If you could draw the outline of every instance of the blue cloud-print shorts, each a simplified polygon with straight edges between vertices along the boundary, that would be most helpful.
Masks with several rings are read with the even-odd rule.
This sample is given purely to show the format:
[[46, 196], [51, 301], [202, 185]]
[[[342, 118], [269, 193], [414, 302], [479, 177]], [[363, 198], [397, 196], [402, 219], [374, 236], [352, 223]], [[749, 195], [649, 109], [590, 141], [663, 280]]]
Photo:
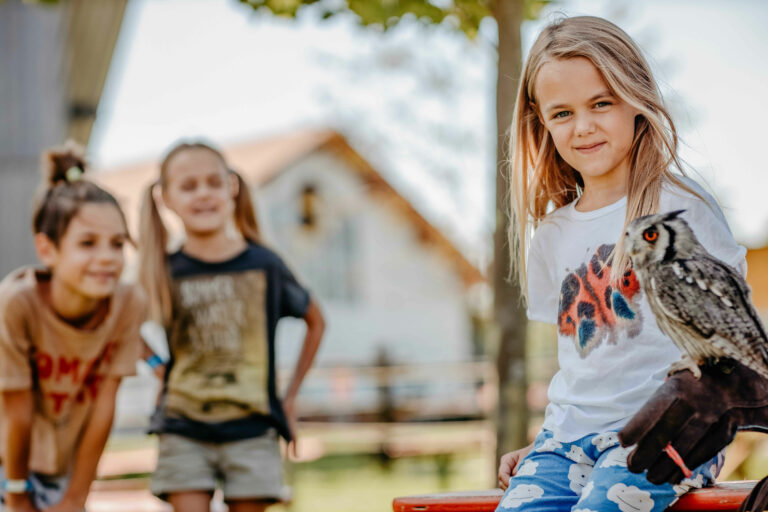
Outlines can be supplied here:
[[627, 456], [631, 448], [621, 448], [616, 431], [590, 435], [570, 443], [562, 443], [555, 440], [551, 431], [542, 430], [536, 438], [533, 450], [524, 458], [497, 508], [497, 512], [523, 511], [552, 512], [662, 512], [688, 490], [712, 485], [723, 464], [724, 458], [721, 453], [710, 461], [695, 469], [691, 477], [674, 486], [670, 484], [655, 485], [646, 480], [645, 474], [633, 474], [627, 468]]

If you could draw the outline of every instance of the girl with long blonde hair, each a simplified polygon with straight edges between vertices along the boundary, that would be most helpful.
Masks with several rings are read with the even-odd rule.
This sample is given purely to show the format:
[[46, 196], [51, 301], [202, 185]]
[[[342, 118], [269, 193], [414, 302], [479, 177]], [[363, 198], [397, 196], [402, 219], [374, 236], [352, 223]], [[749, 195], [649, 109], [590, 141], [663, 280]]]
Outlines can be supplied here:
[[658, 330], [620, 239], [630, 221], [642, 215], [680, 209], [704, 246], [713, 254], [745, 272], [745, 249], [736, 243], [714, 199], [685, 175], [678, 157], [678, 135], [647, 63], [636, 43], [616, 25], [594, 16], [561, 19], [544, 28], [532, 47], [522, 73], [512, 128], [512, 156], [510, 191], [512, 222], [510, 242], [516, 275], [528, 307], [529, 319], [557, 325], [559, 370], [550, 383], [544, 425], [532, 445], [502, 456], [498, 477], [506, 492], [498, 510], [630, 510], [662, 511], [688, 489], [713, 483], [722, 461], [721, 456], [698, 468], [680, 486], [656, 485], [627, 470], [627, 450], [619, 446], [617, 433], [663, 381], [670, 364], [681, 357], [673, 342]]

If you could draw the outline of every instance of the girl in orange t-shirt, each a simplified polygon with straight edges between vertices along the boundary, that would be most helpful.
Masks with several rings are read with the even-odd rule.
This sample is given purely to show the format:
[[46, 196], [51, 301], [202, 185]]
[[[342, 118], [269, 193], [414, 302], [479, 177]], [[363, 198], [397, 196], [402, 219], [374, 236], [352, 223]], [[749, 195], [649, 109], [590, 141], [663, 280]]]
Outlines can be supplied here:
[[86, 164], [76, 148], [67, 147], [44, 154], [47, 187], [35, 210], [33, 222], [35, 249], [45, 269], [23, 268], [9, 274], [0, 284], [0, 447], [3, 510], [18, 512], [42, 511], [47, 512], [82, 511], [113, 421], [116, 392], [122, 376], [133, 374], [140, 350], [139, 328], [145, 316], [145, 300], [137, 287], [118, 284], [124, 261], [123, 246], [129, 238], [123, 213], [114, 197], [82, 177]]

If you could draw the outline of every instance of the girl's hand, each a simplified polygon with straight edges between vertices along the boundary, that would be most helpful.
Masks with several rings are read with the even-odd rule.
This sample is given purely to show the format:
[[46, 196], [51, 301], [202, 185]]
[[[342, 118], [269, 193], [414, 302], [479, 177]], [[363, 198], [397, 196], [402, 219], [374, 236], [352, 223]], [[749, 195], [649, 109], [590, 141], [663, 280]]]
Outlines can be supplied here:
[[158, 379], [161, 384], [164, 382], [166, 370], [166, 364], [159, 364], [152, 369], [153, 373], [157, 379]]
[[511, 476], [516, 474], [520, 461], [532, 451], [534, 445], [533, 443], [526, 447], [507, 453], [501, 457], [499, 465], [498, 476], [499, 483], [502, 490], [507, 490]]
[[8, 512], [38, 512], [38, 509], [34, 505], [29, 495], [28, 494], [18, 495], [20, 494], [13, 495], [13, 498], [9, 499], [9, 495], [5, 494], [6, 501], [4, 510]]
[[297, 422], [295, 410], [295, 397], [291, 396], [286, 396], [283, 401], [283, 408], [291, 435], [291, 440], [288, 446], [288, 454], [294, 458], [298, 458], [298, 453], [297, 447], [298, 433]]

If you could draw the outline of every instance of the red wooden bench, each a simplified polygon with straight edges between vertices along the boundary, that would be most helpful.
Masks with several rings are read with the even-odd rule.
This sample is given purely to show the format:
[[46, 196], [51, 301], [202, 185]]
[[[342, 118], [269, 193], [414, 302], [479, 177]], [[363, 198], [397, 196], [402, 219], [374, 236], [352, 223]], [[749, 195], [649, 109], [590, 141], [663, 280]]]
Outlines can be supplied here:
[[[494, 512], [503, 494], [499, 488], [494, 490], [430, 494], [395, 498], [393, 502], [393, 512]], [[704, 512], [719, 511], [732, 511], [737, 510], [754, 486], [756, 481], [735, 481], [720, 483], [712, 487], [691, 491], [685, 495], [668, 510], [677, 512], [688, 511]]]

